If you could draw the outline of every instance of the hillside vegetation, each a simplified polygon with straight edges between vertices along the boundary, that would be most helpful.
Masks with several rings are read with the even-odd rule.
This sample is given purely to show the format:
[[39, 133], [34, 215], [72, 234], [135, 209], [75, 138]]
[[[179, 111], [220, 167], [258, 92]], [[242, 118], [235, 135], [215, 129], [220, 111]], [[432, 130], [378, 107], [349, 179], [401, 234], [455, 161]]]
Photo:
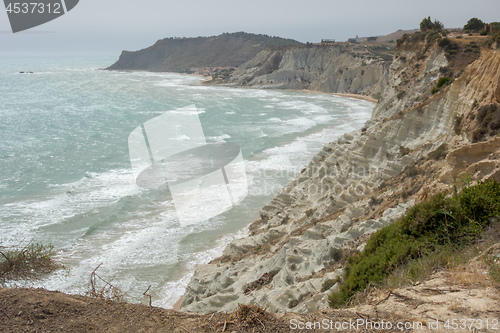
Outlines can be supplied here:
[[493, 180], [473, 186], [464, 188], [460, 194], [452, 197], [447, 197], [442, 193], [437, 194], [431, 198], [411, 208], [405, 216], [394, 223], [381, 229], [371, 236], [362, 252], [349, 257], [340, 290], [330, 294], [330, 304], [335, 307], [346, 305], [355, 293], [364, 291], [369, 285], [381, 285], [394, 271], [405, 271], [411, 281], [423, 272], [420, 264], [424, 261], [435, 261], [436, 267], [449, 265], [450, 254], [457, 252], [474, 241], [493, 223], [497, 223], [500, 215], [500, 185]]
[[25, 245], [20, 245], [8, 247], [0, 246], [0, 286], [6, 285], [13, 281], [19, 280], [28, 281], [34, 281], [62, 266], [54, 259], [55, 253], [53, 246], [30, 242]]

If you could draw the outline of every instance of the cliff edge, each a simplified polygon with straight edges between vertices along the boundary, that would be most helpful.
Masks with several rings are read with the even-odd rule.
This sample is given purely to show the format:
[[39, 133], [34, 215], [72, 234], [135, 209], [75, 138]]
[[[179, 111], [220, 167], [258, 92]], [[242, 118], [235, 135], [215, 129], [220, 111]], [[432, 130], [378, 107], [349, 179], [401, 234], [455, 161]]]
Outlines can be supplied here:
[[[403, 215], [407, 208], [439, 191], [452, 192], [460, 179], [472, 182], [492, 178], [500, 181], [500, 51], [486, 46], [480, 39], [459, 39], [419, 33], [400, 39], [389, 71], [387, 84], [369, 122], [360, 130], [347, 134], [324, 147], [296, 180], [286, 186], [261, 212], [261, 217], [249, 227], [250, 237], [232, 242], [225, 250], [223, 256], [197, 268], [182, 300], [182, 310], [207, 314], [185, 313], [137, 304], [129, 304], [100, 298], [71, 295], [39, 289], [0, 288], [0, 332], [38, 332], [42, 331], [79, 332], [97, 331], [192, 332], [236, 331], [241, 332], [288, 332], [295, 329], [379, 332], [383, 330], [434, 332], [448, 330], [456, 332], [484, 331], [493, 332], [498, 329], [500, 302], [497, 285], [492, 285], [493, 275], [484, 260], [486, 256], [500, 257], [500, 224], [488, 230], [476, 247], [477, 255], [464, 266], [437, 271], [425, 280], [405, 287], [363, 293], [364, 304], [341, 310], [328, 309], [328, 293], [338, 288], [338, 284], [327, 283], [342, 274], [347, 254], [362, 249], [372, 233]], [[452, 319], [467, 319], [467, 328], [457, 323]]]
[[[227, 246], [222, 256], [205, 265], [198, 266], [182, 300], [181, 310], [200, 313], [236, 310], [239, 304], [259, 304], [274, 312], [314, 313], [328, 308], [328, 293], [338, 288], [338, 284], [325, 287], [328, 280], [334, 280], [342, 274], [346, 253], [362, 249], [370, 234], [400, 218], [408, 208], [439, 191], [452, 191], [459, 177], [467, 175], [474, 181], [493, 178], [500, 182], [500, 140], [497, 135], [500, 131], [500, 52], [483, 45], [481, 39], [460, 40], [441, 36], [438, 32], [407, 35], [399, 40], [381, 99], [374, 109], [372, 119], [361, 129], [345, 135], [324, 147], [295, 180], [286, 186], [261, 210], [260, 217], [249, 227], [250, 237], [234, 241]], [[284, 54], [275, 62], [270, 52], [259, 54], [262, 62], [275, 63], [279, 69], [263, 75], [267, 81], [284, 71], [288, 62]], [[298, 48], [286, 52], [304, 52], [312, 56], [315, 51]], [[261, 82], [262, 75], [255, 75], [247, 84]], [[251, 72], [249, 64], [242, 66], [243, 74]]]

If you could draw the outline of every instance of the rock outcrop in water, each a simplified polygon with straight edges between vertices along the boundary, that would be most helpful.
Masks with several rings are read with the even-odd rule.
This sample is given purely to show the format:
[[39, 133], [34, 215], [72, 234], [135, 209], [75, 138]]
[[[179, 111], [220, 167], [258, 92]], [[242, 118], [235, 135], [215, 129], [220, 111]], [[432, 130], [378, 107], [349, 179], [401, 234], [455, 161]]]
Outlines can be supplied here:
[[[497, 135], [500, 130], [500, 51], [478, 46], [477, 41], [450, 39], [454, 46], [452, 53], [448, 46], [440, 47], [434, 35], [420, 33], [399, 39], [380, 101], [375, 107], [372, 118], [362, 129], [345, 135], [324, 147], [294, 181], [283, 188], [277, 196], [261, 210], [260, 218], [249, 227], [249, 236], [229, 244], [221, 257], [208, 264], [198, 266], [182, 300], [181, 310], [202, 313], [236, 310], [239, 304], [257, 304], [276, 312], [308, 313], [328, 308], [327, 294], [336, 287], [324, 283], [341, 275], [344, 260], [349, 252], [363, 247], [370, 234], [401, 216], [411, 206], [442, 190], [451, 191], [459, 178], [467, 175], [476, 180], [491, 178], [500, 179], [500, 140]], [[316, 71], [315, 79], [308, 81], [309, 88], [327, 86], [334, 67], [311, 66], [325, 62], [309, 61], [322, 52], [312, 49], [297, 48], [278, 55], [277, 51], [266, 51], [239, 69], [238, 83], [245, 85], [264, 87], [301, 88], [301, 83], [289, 68], [303, 67], [303, 76]], [[365, 92], [370, 89], [359, 83], [352, 92]], [[342, 59], [346, 56], [333, 49], [329, 51]], [[373, 74], [380, 69], [374, 64]], [[378, 75], [381, 85], [384, 76]], [[327, 69], [329, 74], [321, 75]]]

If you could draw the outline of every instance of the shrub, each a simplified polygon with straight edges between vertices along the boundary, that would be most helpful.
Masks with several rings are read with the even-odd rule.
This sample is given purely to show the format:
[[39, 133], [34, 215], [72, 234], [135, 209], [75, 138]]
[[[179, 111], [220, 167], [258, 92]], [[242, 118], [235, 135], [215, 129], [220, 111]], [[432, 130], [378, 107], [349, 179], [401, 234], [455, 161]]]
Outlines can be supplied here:
[[454, 133], [457, 135], [461, 134], [460, 133], [461, 126], [463, 118], [463, 116], [456, 116], [454, 119]]
[[441, 34], [439, 32], [435, 31], [430, 31], [432, 32], [428, 32], [427, 37], [427, 44], [431, 45], [434, 44], [435, 41], [441, 39]]
[[288, 306], [289, 309], [291, 309], [295, 307], [299, 304], [299, 300], [293, 299], [294, 300], [290, 300]]
[[448, 46], [453, 42], [449, 41], [451, 40], [447, 38], [443, 38], [438, 41], [438, 46], [442, 48], [446, 48]]
[[422, 172], [422, 169], [421, 169], [414, 165], [410, 166], [408, 166], [405, 171], [406, 176], [412, 178], [418, 175]]
[[448, 146], [445, 142], [444, 144], [440, 145], [437, 149], [429, 153], [428, 157], [434, 160], [440, 160], [446, 157], [447, 153]]
[[382, 203], [384, 199], [382, 198], [378, 198], [378, 199], [374, 196], [373, 195], [370, 199], [369, 204], [371, 206], [377, 206], [381, 204]]
[[437, 20], [432, 21], [430, 16], [428, 17], [423, 19], [421, 23], [420, 24], [420, 29], [421, 31], [434, 30], [440, 31], [444, 28], [443, 23]]
[[478, 127], [473, 133], [473, 142], [477, 142], [483, 140], [486, 134], [489, 134], [490, 136], [494, 136], [500, 133], [500, 105], [494, 104], [490, 104], [492, 105], [487, 105], [480, 108], [477, 113], [476, 119]]
[[414, 206], [401, 218], [394, 223], [381, 229], [372, 235], [362, 252], [349, 257], [344, 272], [344, 278], [339, 290], [328, 295], [331, 307], [340, 307], [346, 305], [355, 293], [363, 291], [370, 285], [381, 284], [393, 271], [411, 268], [414, 263], [427, 258], [434, 257], [441, 253], [452, 252], [462, 248], [478, 237], [487, 226], [496, 221], [492, 219], [500, 214], [500, 186], [496, 181], [492, 180], [470, 187], [464, 188], [460, 194], [453, 197], [447, 197], [442, 193], [437, 194], [428, 200]]
[[496, 41], [497, 45], [497, 48], [500, 48], [500, 32], [496, 32], [489, 37], [487, 41], [487, 45], [492, 46]]
[[464, 52], [469, 52], [480, 53], [480, 48], [478, 44], [474, 42], [472, 42], [466, 46], [464, 50]]
[[425, 18], [421, 21], [420, 26], [420, 30], [423, 31], [428, 30], [432, 28], [432, 21], [430, 16], [427, 18]]
[[446, 52], [446, 56], [450, 57], [457, 54], [457, 51], [455, 50], [449, 50], [447, 51]]
[[337, 248], [331, 247], [333, 248], [330, 248], [329, 256], [331, 260], [333, 260], [337, 262], [341, 260], [343, 256], [343, 252], [342, 249], [338, 248]]
[[411, 149], [407, 147], [401, 146], [399, 148], [399, 157], [402, 157], [410, 153], [411, 151]]
[[490, 278], [498, 284], [500, 284], [500, 259], [496, 258], [489, 257], [486, 262], [489, 268]]
[[321, 289], [321, 292], [323, 292], [327, 291], [333, 287], [336, 283], [340, 282], [340, 278], [336, 278], [338, 279], [329, 279], [324, 282]]
[[487, 34], [488, 33], [484, 30], [483, 30], [478, 33], [482, 36], [486, 36]]
[[38, 243], [31, 243], [31, 242], [24, 246], [20, 245], [12, 247], [4, 247], [0, 246], [0, 284], [3, 284], [9, 281], [20, 280], [34, 280], [38, 279], [43, 275], [49, 273], [57, 268], [62, 267], [54, 259], [55, 252], [52, 245], [45, 245]]
[[441, 77], [438, 82], [436, 87], [438, 88], [438, 89], [442, 87], [450, 81], [450, 78], [448, 77]]
[[474, 143], [481, 141], [487, 133], [487, 131], [483, 128], [479, 128], [473, 132], [472, 141]]
[[444, 49], [448, 57], [449, 56], [456, 54], [458, 52], [459, 48], [458, 44], [457, 44], [453, 42], [449, 39], [445, 37], [438, 40], [438, 46]]
[[397, 99], [399, 100], [403, 98], [406, 93], [406, 91], [402, 91], [397, 94]]

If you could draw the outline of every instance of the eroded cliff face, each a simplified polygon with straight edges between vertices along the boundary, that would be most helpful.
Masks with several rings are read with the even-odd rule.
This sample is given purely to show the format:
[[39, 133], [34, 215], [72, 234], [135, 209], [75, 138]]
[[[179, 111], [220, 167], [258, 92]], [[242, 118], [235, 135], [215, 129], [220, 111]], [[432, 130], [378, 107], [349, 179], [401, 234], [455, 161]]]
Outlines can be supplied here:
[[257, 54], [271, 45], [297, 45], [302, 43], [292, 40], [240, 32], [238, 33], [226, 33], [218, 36], [190, 38], [167, 38], [158, 40], [154, 45], [138, 51], [123, 51], [117, 62], [106, 69], [110, 70], [134, 70], [160, 72], [184, 72], [206, 67], [231, 67], [238, 66], [254, 58]]
[[[344, 135], [340, 139], [325, 146], [296, 180], [284, 187], [276, 197], [261, 210], [261, 217], [249, 227], [250, 237], [234, 241], [227, 246], [222, 257], [197, 268], [183, 298], [181, 309], [190, 312], [232, 311], [240, 304], [257, 304], [275, 312], [295, 311], [303, 314], [328, 308], [327, 295], [336, 286], [328, 286], [325, 282], [341, 274], [344, 261], [349, 252], [361, 249], [371, 233], [394, 221], [415, 203], [438, 191], [451, 191], [458, 179], [466, 174], [476, 180], [493, 177], [500, 181], [500, 140], [496, 135], [494, 123], [487, 124], [488, 130], [477, 143], [472, 142], [480, 124], [476, 117], [480, 113], [496, 112], [493, 106], [482, 112], [481, 107], [500, 104], [500, 52], [484, 49], [468, 63], [449, 55], [434, 42], [410, 40], [398, 46], [386, 89], [374, 110], [372, 120], [366, 123], [363, 129]], [[447, 71], [451, 71], [451, 81], [436, 91], [437, 80]], [[279, 67], [284, 69], [289, 60], [283, 54]]]
[[251, 60], [238, 68], [229, 82], [230, 85], [244, 86], [268, 89], [307, 89], [324, 92], [337, 93], [353, 93], [373, 96], [383, 91], [388, 79], [387, 64], [380, 57], [372, 55], [361, 46], [360, 54], [356, 54], [353, 50], [341, 45], [307, 46], [264, 50]]

